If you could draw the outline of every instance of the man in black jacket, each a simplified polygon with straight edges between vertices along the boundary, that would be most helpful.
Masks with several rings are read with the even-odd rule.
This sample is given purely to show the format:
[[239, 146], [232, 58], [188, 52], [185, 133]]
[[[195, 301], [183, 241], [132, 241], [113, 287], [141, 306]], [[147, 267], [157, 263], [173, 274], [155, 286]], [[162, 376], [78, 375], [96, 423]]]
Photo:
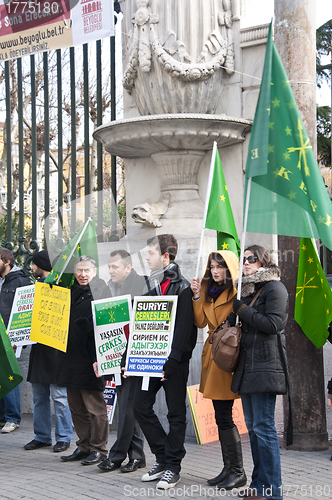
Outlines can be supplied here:
[[[134, 396], [134, 413], [152, 450], [156, 457], [156, 461], [151, 470], [142, 476], [142, 481], [152, 481], [160, 479], [157, 485], [158, 489], [168, 489], [174, 487], [180, 480], [181, 461], [185, 455], [184, 445], [186, 425], [186, 387], [189, 371], [189, 363], [197, 338], [197, 331], [193, 321], [192, 294], [189, 283], [181, 274], [179, 267], [175, 262], [178, 247], [177, 242], [173, 235], [163, 234], [147, 241], [149, 247], [147, 261], [151, 271], [149, 282], [150, 287], [149, 295], [178, 295], [178, 300], [175, 324], [171, 351], [167, 360], [163, 367], [163, 378], [151, 377], [149, 381], [149, 387], [147, 391], [141, 390], [142, 378], [138, 376]], [[157, 393], [162, 386], [165, 392], [168, 411], [169, 432], [166, 433], [153, 409]]]
[[[13, 253], [5, 248], [0, 248], [0, 313], [3, 319], [6, 328], [7, 328], [16, 289], [20, 287], [31, 285], [31, 281], [19, 267], [15, 265]], [[5, 424], [1, 431], [3, 434], [12, 432], [18, 428], [21, 420], [20, 409], [20, 396], [19, 385], [18, 385], [0, 401], [0, 408], [1, 420], [5, 419]]]
[[[52, 421], [50, 399], [50, 395], [54, 403], [55, 423], [55, 433], [56, 443], [53, 448], [53, 452], [63, 452], [69, 447], [73, 434], [73, 428], [72, 421], [67, 399], [67, 391], [65, 387], [58, 387], [57, 382], [59, 356], [59, 351], [51, 347], [37, 343], [31, 346], [27, 379], [32, 384], [33, 404], [33, 424], [35, 436], [33, 440], [28, 443], [24, 446], [24, 450], [34, 450], [52, 445]], [[38, 282], [43, 282], [50, 272], [52, 268], [47, 250], [43, 250], [33, 254], [31, 268], [34, 276]]]
[[109, 290], [105, 282], [97, 276], [96, 262], [89, 256], [81, 256], [75, 261], [74, 268], [75, 280], [71, 288], [71, 303], [67, 349], [66, 353], [61, 353], [60, 370], [58, 385], [67, 387], [67, 392], [69, 407], [71, 411], [74, 426], [79, 439], [77, 443], [77, 448], [71, 455], [60, 457], [64, 462], [81, 461], [81, 465], [90, 465], [99, 463], [107, 457], [106, 445], [108, 438], [109, 428], [106, 404], [103, 395], [105, 385], [103, 377], [97, 378], [94, 372], [93, 364], [96, 360], [96, 353], [92, 315], [91, 301], [106, 298], [110, 295]]
[[[117, 403], [119, 411], [117, 434], [117, 438], [110, 450], [108, 458], [98, 465], [99, 469], [104, 472], [108, 472], [121, 468], [122, 472], [126, 473], [135, 471], [139, 468], [145, 467], [146, 463], [143, 449], [144, 443], [143, 434], [134, 416], [132, 404], [136, 380], [136, 377], [121, 377], [121, 385], [117, 386]], [[130, 294], [132, 299], [136, 296], [143, 295], [146, 287], [145, 278], [138, 275], [132, 267], [132, 260], [130, 254], [126, 251], [121, 249], [111, 252], [108, 263], [109, 273], [111, 278], [108, 283], [112, 297]], [[126, 459], [127, 455], [129, 459], [128, 463], [121, 466], [122, 462]]]

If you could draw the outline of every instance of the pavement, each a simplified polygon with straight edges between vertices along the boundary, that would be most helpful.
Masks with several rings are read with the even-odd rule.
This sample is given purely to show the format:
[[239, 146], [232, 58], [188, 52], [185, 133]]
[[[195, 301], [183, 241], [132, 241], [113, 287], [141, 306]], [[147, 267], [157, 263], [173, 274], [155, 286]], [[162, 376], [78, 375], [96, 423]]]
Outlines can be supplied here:
[[[194, 438], [187, 438], [185, 445], [187, 453], [182, 463], [181, 480], [176, 487], [164, 492], [155, 489], [155, 483], [142, 483], [141, 476], [154, 464], [154, 457], [145, 445], [147, 467], [132, 473], [122, 473], [118, 470], [102, 474], [96, 466], [82, 466], [80, 462], [66, 463], [59, 460], [62, 454], [54, 453], [52, 447], [29, 451], [24, 450], [22, 446], [34, 438], [33, 431], [32, 415], [23, 414], [20, 428], [9, 434], [0, 434], [0, 499], [18, 500], [22, 499], [41, 500], [55, 499], [60, 500], [107, 500], [131, 498], [167, 498], [180, 499], [185, 498], [202, 499], [238, 498], [236, 489], [230, 492], [217, 490], [207, 485], [206, 480], [218, 474], [222, 466], [221, 461], [220, 446], [218, 442], [202, 445], [198, 445]], [[303, 452], [281, 449], [282, 475], [285, 499], [316, 499], [323, 500], [332, 499], [332, 463], [330, 459], [332, 450], [317, 452]], [[250, 478], [252, 463], [248, 435], [242, 435], [244, 465], [248, 478]], [[114, 443], [117, 434], [113, 431], [109, 435], [109, 447]], [[64, 454], [69, 454], [76, 448], [74, 435], [71, 446]]]

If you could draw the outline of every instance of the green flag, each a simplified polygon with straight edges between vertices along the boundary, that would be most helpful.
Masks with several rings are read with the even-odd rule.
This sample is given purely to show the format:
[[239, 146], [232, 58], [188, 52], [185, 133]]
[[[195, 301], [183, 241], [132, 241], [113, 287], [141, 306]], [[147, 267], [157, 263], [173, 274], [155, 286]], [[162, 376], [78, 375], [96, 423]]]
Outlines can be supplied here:
[[328, 330], [328, 326], [332, 320], [332, 293], [320, 263], [315, 249], [312, 240], [307, 238], [301, 238], [301, 245], [299, 259], [297, 285], [294, 315], [295, 320], [300, 326], [305, 334], [318, 349], [324, 345], [329, 334]]
[[73, 273], [75, 260], [80, 256], [87, 255], [93, 258], [96, 262], [97, 269], [99, 265], [96, 232], [94, 222], [89, 218], [83, 227], [68, 244], [62, 252], [52, 270], [45, 280], [45, 283], [56, 284], [63, 287], [70, 288], [73, 283], [75, 278]]
[[261, 87], [251, 134], [246, 169], [246, 179], [252, 177], [248, 217], [248, 231], [261, 233], [320, 238], [327, 247], [332, 249], [332, 206], [328, 195], [307, 134], [299, 113], [291, 87], [272, 38], [272, 29], [270, 25]]
[[218, 250], [232, 250], [239, 258], [240, 252], [240, 246], [238, 238], [229, 197], [218, 150], [215, 148], [216, 152], [210, 194], [209, 198], [205, 224], [204, 227], [218, 231], [217, 232], [217, 246]]
[[5, 396], [19, 384], [23, 379], [14, 351], [9, 338], [7, 334], [5, 326], [2, 318], [0, 315], [0, 400]]
[[127, 299], [118, 299], [116, 298], [107, 302], [99, 303], [94, 304], [96, 320], [96, 325], [98, 326], [108, 324], [125, 322], [130, 320], [130, 318]]

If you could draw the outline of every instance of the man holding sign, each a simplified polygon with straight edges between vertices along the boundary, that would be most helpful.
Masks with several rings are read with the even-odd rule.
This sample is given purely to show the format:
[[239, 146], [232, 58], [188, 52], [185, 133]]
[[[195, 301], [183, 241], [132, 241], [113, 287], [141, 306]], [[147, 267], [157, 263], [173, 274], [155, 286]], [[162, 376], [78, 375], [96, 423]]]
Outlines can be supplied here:
[[[121, 376], [121, 384], [116, 387], [119, 412], [117, 434], [117, 438], [110, 450], [108, 458], [98, 465], [99, 469], [104, 472], [108, 472], [121, 468], [122, 472], [126, 473], [135, 471], [139, 468], [145, 467], [146, 463], [143, 449], [144, 443], [143, 434], [135, 419], [133, 412], [132, 403], [136, 380], [134, 377], [125, 378]], [[108, 264], [110, 279], [108, 283], [112, 297], [120, 296], [130, 294], [132, 299], [136, 296], [143, 295], [146, 287], [145, 278], [138, 275], [132, 267], [132, 260], [130, 254], [124, 250], [120, 249], [112, 252], [109, 259]], [[128, 455], [129, 460], [127, 464], [121, 465]]]
[[[181, 274], [179, 267], [175, 262], [178, 246], [177, 242], [173, 235], [163, 234], [148, 240], [148, 252], [147, 261], [151, 271], [149, 282], [149, 295], [153, 296], [174, 295], [178, 296], [177, 310], [171, 351], [166, 362], [163, 366], [163, 378], [150, 377], [148, 390], [142, 390], [142, 378], [138, 376], [134, 396], [134, 413], [152, 450], [156, 457], [156, 461], [152, 469], [142, 476], [142, 481], [152, 481], [160, 479], [157, 485], [158, 489], [168, 489], [174, 487], [180, 479], [181, 462], [186, 452], [184, 446], [186, 423], [186, 387], [189, 371], [189, 361], [196, 343], [197, 331], [193, 321], [192, 296], [189, 283]], [[168, 412], [169, 431], [167, 435], [153, 409], [157, 393], [162, 386], [164, 388]]]
[[67, 353], [61, 353], [60, 376], [57, 384], [67, 387], [67, 392], [69, 407], [71, 411], [74, 426], [79, 439], [77, 443], [77, 448], [70, 456], [62, 456], [61, 459], [66, 462], [81, 461], [82, 465], [89, 465], [96, 464], [105, 459], [107, 455], [106, 445], [108, 439], [109, 427], [106, 404], [103, 395], [105, 384], [103, 378], [97, 378], [94, 372], [93, 364], [96, 360], [96, 355], [91, 303], [94, 300], [109, 297], [109, 290], [105, 282], [97, 276], [96, 262], [92, 257], [82, 255], [76, 260], [74, 266], [75, 280], [71, 288], [71, 305], [68, 338]]
[[[0, 248], [0, 313], [3, 319], [4, 324], [7, 330], [10, 315], [15, 294], [16, 288], [26, 286], [31, 284], [30, 280], [19, 267], [15, 265], [13, 252], [5, 248]], [[5, 420], [5, 424], [1, 431], [3, 434], [15, 431], [19, 426], [21, 420], [20, 407], [20, 395], [19, 384], [14, 389], [7, 394], [0, 402], [0, 406], [1, 420]]]

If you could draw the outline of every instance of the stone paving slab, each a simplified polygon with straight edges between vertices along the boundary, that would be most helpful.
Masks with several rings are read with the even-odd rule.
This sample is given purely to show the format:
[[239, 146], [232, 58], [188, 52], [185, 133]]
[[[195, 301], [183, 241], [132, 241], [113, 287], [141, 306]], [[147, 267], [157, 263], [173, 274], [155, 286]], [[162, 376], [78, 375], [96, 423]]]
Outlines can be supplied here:
[[[119, 471], [102, 474], [96, 466], [83, 466], [79, 463], [67, 463], [61, 462], [59, 454], [55, 454], [51, 447], [32, 451], [23, 450], [23, 446], [33, 438], [31, 415], [23, 415], [21, 427], [11, 434], [0, 434], [0, 500], [21, 500], [122, 500], [126, 498], [171, 498], [179, 500], [183, 498], [201, 499], [238, 498], [237, 491], [227, 492], [217, 490], [207, 485], [206, 478], [212, 477], [221, 471], [220, 446], [218, 442], [199, 446], [194, 439], [188, 438], [186, 442], [187, 454], [183, 461], [180, 484], [165, 493], [155, 489], [155, 483], [142, 483], [140, 477], [146, 470], [141, 469], [133, 473], [124, 474]], [[307, 499], [332, 500], [332, 463], [330, 459], [331, 451], [315, 452], [300, 452], [282, 449], [281, 454], [284, 495], [285, 500], [299, 500]], [[248, 436], [244, 435], [242, 439], [245, 470], [250, 478], [252, 463]], [[146, 444], [147, 467], [153, 466], [154, 459]], [[109, 447], [115, 441], [116, 435], [110, 432]], [[74, 441], [66, 454], [75, 450]]]

